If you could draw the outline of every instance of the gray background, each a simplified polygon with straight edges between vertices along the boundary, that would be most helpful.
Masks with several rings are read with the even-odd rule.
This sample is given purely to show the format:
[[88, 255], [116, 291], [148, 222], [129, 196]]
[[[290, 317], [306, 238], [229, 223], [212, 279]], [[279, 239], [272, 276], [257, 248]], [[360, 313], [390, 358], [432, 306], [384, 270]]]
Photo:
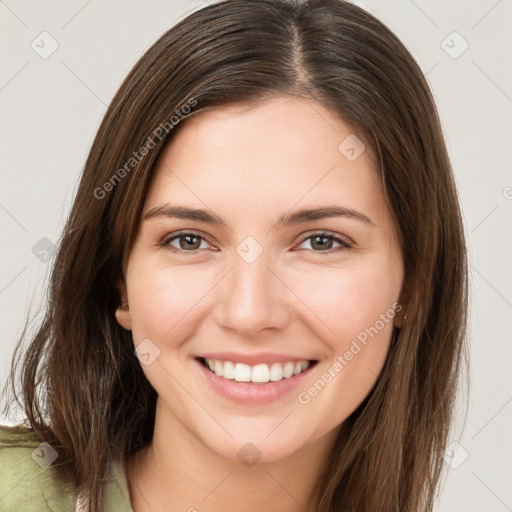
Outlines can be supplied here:
[[[512, 174], [509, 166], [512, 125], [512, 74], [510, 65], [512, 0], [445, 1], [407, 0], [356, 2], [386, 23], [404, 42], [424, 70], [437, 101], [463, 207], [471, 261], [471, 303], [469, 401], [463, 398], [468, 389], [462, 389], [458, 407], [458, 426], [450, 438], [457, 443], [446, 455], [446, 484], [441, 493], [438, 512], [512, 511], [512, 378], [510, 369], [512, 361], [512, 273], [509, 266], [512, 259]], [[42, 299], [52, 246], [58, 239], [73, 198], [77, 180], [103, 114], [116, 89], [138, 58], [162, 33], [187, 14], [206, 3], [200, 1], [84, 0], [60, 1], [0, 0], [1, 73], [0, 78], [1, 129], [0, 206], [0, 320], [2, 328], [0, 359], [0, 385], [4, 384], [11, 353], [32, 299], [36, 307]], [[43, 59], [40, 55], [50, 51], [54, 40], [59, 44], [55, 52]], [[46, 30], [51, 36], [39, 35]]]

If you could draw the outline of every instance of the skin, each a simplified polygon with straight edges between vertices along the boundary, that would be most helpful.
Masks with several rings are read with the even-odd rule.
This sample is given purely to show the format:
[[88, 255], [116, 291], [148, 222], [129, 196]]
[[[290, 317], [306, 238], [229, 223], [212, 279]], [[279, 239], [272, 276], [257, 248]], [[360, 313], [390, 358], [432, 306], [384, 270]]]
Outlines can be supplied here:
[[[238, 105], [203, 111], [184, 122], [159, 158], [142, 214], [167, 203], [206, 210], [222, 218], [228, 227], [157, 215], [141, 222], [119, 289], [122, 300], [130, 305], [116, 311], [117, 322], [133, 332], [134, 346], [149, 338], [161, 354], [142, 370], [158, 394], [153, 444], [139, 452], [126, 466], [132, 506], [136, 512], [170, 510], [291, 512], [314, 509], [316, 480], [328, 457], [341, 424], [369, 394], [383, 366], [388, 351], [394, 325], [401, 326], [401, 314], [395, 315], [322, 389], [305, 404], [298, 401], [298, 393], [311, 387], [351, 345], [358, 335], [399, 302], [404, 268], [397, 235], [369, 149], [352, 162], [337, 148], [351, 132], [350, 127], [316, 101], [278, 95], [251, 108]], [[211, 350], [250, 353], [268, 351], [305, 356], [319, 361], [303, 386], [266, 405], [239, 404], [219, 395], [201, 379], [194, 357]], [[324, 218], [282, 228], [276, 225], [280, 216], [291, 211], [328, 205], [345, 206], [366, 215], [372, 223], [346, 216]], [[250, 264], [236, 253], [237, 246], [250, 235], [264, 251]], [[185, 239], [176, 239], [168, 244], [190, 253], [176, 254], [160, 242], [179, 230], [191, 230], [204, 239], [192, 239], [192, 252]], [[236, 455], [250, 441], [262, 455], [260, 461], [248, 468]], [[340, 242], [304, 237], [326, 230], [351, 240], [352, 247], [342, 250]]]

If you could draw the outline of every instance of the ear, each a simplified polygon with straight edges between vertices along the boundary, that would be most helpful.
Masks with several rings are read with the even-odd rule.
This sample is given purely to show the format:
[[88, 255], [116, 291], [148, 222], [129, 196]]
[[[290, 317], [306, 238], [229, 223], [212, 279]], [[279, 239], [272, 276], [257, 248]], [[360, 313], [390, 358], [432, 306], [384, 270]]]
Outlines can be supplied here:
[[407, 315], [406, 312], [406, 308], [402, 303], [401, 301], [397, 301], [394, 306], [395, 313], [394, 320], [394, 326], [398, 328], [402, 328], [406, 319]]
[[404, 311], [403, 307], [402, 310], [399, 312], [395, 314], [394, 321], [394, 326], [398, 328], [402, 328], [403, 327], [406, 315], [404, 312]]
[[119, 292], [120, 300], [120, 304], [116, 310], [115, 315], [117, 321], [123, 328], [127, 330], [131, 330], [131, 315], [128, 302], [126, 284], [124, 280], [119, 280], [115, 283]]

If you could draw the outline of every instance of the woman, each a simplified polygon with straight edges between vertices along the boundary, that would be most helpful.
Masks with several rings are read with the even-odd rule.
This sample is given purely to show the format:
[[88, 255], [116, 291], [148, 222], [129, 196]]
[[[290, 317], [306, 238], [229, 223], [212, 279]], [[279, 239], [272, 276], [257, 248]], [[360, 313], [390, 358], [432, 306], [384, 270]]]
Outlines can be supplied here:
[[[91, 149], [56, 258], [47, 312], [22, 361], [20, 400], [31, 430], [4, 428], [1, 451], [4, 508], [68, 510], [158, 510], [415, 511], [431, 511], [442, 468], [460, 367], [464, 355], [467, 314], [467, 276], [465, 243], [457, 194], [434, 101], [419, 67], [399, 40], [379, 21], [359, 8], [339, 0], [266, 0], [255, 2], [228, 0], [194, 12], [162, 36], [135, 65], [111, 103]], [[11, 375], [20, 359], [19, 344]]]

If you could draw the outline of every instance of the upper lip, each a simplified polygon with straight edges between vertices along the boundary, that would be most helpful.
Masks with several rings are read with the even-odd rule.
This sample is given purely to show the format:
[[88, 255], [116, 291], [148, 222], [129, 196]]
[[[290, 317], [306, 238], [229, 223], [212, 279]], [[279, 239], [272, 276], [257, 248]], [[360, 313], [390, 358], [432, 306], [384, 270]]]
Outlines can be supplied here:
[[202, 358], [243, 363], [253, 367], [258, 364], [278, 362], [288, 362], [309, 361], [313, 361], [314, 359], [302, 356], [296, 356], [288, 354], [279, 353], [263, 352], [252, 354], [247, 354], [231, 352], [211, 352], [200, 355]]

